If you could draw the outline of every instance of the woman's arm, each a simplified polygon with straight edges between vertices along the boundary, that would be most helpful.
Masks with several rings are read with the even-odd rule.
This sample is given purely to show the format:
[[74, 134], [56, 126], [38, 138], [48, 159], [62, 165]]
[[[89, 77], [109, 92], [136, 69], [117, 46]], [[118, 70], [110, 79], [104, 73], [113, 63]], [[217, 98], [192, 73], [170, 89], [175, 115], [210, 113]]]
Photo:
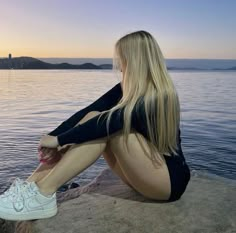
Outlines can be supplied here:
[[118, 103], [118, 102], [122, 96], [122, 91], [121, 84], [120, 82], [117, 84], [95, 101], [88, 106], [75, 113], [69, 118], [61, 123], [58, 127], [49, 133], [47, 134], [52, 136], [56, 136], [63, 133], [63, 132], [67, 131], [75, 126], [85, 115], [91, 111], [102, 111], [107, 110], [114, 106], [114, 105]]
[[[57, 136], [59, 147], [67, 144], [76, 143], [76, 144], [104, 137], [108, 135], [106, 126], [107, 118], [108, 113], [106, 113], [101, 116], [97, 124], [98, 117], [102, 114], [99, 114], [90, 119], [83, 123], [78, 125], [63, 133]], [[145, 129], [143, 132], [145, 121], [143, 113], [144, 113], [143, 104], [139, 105], [135, 105], [139, 107], [133, 109], [131, 116], [131, 127], [134, 128], [145, 135]], [[124, 121], [124, 107], [116, 110], [112, 114], [109, 126], [109, 135], [110, 135], [118, 131], [123, 129]]]
[[[97, 115], [83, 123], [78, 125], [63, 133], [57, 136], [57, 139], [59, 146], [63, 146], [67, 144], [74, 144], [72, 143], [78, 144], [96, 139], [102, 138], [108, 136], [106, 124], [107, 122], [107, 117], [108, 113], [106, 113], [101, 116], [97, 124], [98, 119], [101, 114]], [[147, 121], [145, 112], [145, 108], [143, 99], [141, 97], [140, 101], [137, 101], [131, 115], [131, 128], [135, 129], [136, 131], [140, 133], [146, 138], [150, 140], [148, 135], [147, 128]], [[123, 108], [115, 110], [112, 115], [110, 121], [109, 128], [108, 126], [109, 132], [109, 136], [123, 129], [124, 121], [124, 106]], [[182, 154], [181, 142], [180, 135], [180, 128], [177, 137], [178, 137], [177, 144], [178, 144], [177, 153]], [[149, 113], [147, 117], [150, 117]]]

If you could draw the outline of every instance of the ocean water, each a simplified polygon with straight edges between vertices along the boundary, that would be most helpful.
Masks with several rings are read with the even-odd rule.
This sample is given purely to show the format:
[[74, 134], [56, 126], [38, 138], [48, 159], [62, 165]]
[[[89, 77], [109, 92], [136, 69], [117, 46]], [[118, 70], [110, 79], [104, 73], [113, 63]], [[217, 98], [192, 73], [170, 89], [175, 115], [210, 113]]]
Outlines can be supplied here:
[[[27, 178], [36, 168], [39, 164], [37, 153], [38, 144], [41, 136], [51, 131], [76, 112], [94, 101], [121, 80], [121, 76], [117, 76], [110, 70], [0, 70], [0, 168], [0, 193], [5, 188], [5, 184], [11, 179], [15, 177]], [[172, 71], [170, 73], [179, 94], [181, 106], [181, 126], [182, 146], [184, 154], [192, 174], [203, 174], [236, 180], [236, 111], [236, 72], [210, 72]], [[94, 164], [71, 180], [83, 185], [88, 183], [108, 166], [102, 156]]]

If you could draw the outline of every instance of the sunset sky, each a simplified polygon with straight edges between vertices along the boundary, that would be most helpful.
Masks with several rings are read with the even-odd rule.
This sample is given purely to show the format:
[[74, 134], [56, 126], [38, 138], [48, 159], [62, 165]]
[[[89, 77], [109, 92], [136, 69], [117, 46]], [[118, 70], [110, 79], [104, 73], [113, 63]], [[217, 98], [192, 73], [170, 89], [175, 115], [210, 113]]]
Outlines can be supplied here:
[[127, 33], [137, 30], [147, 30], [155, 37], [161, 48], [163, 53], [166, 58], [187, 58], [236, 59], [236, 16], [235, 12], [236, 6], [236, 0], [231, 0], [219, 1], [211, 0], [101, 0], [0, 0], [0, 57], [7, 57], [10, 52], [13, 57], [23, 56], [44, 57], [63, 57], [108, 58], [112, 57], [114, 44], [119, 38]]

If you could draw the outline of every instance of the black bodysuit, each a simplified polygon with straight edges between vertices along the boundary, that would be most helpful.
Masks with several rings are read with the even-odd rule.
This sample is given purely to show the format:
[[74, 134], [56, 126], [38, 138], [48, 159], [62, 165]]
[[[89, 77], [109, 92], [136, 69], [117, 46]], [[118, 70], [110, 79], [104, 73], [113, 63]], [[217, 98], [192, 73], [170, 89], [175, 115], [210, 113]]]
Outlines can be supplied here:
[[[108, 113], [104, 114], [99, 120], [97, 125], [97, 121], [100, 114], [97, 115], [83, 123], [75, 126], [86, 114], [92, 111], [102, 111], [110, 109], [118, 103], [122, 96], [122, 91], [121, 84], [120, 82], [95, 101], [86, 107], [72, 115], [71, 117], [61, 123], [55, 130], [51, 131], [48, 135], [57, 136], [59, 145], [62, 146], [66, 144], [75, 143], [77, 144], [107, 136], [106, 121], [106, 117]], [[177, 200], [183, 194], [190, 179], [190, 170], [186, 162], [182, 151], [181, 144], [180, 129], [177, 136], [178, 140], [178, 147], [177, 152], [179, 156], [170, 156], [164, 155], [169, 171], [171, 183], [171, 193], [169, 201]], [[144, 103], [142, 97], [137, 102], [131, 116], [131, 127], [148, 139], [145, 111], [144, 110]], [[123, 129], [124, 122], [123, 113], [124, 108], [113, 111], [109, 125], [109, 136], [116, 132]]]

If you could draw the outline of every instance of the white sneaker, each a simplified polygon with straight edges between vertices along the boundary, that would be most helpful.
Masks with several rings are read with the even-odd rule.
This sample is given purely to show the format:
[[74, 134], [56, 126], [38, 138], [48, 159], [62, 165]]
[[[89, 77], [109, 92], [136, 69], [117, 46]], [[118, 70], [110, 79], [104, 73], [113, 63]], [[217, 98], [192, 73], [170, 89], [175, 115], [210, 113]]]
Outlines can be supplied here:
[[8, 220], [13, 220], [17, 221], [24, 220], [29, 220], [47, 218], [57, 215], [57, 207], [56, 192], [50, 196], [46, 196], [41, 193], [40, 192], [38, 187], [34, 181], [32, 182], [25, 181], [24, 184], [19, 182], [14, 182], [14, 189], [12, 185], [12, 190], [6, 191], [4, 194], [0, 195], [0, 218]]

